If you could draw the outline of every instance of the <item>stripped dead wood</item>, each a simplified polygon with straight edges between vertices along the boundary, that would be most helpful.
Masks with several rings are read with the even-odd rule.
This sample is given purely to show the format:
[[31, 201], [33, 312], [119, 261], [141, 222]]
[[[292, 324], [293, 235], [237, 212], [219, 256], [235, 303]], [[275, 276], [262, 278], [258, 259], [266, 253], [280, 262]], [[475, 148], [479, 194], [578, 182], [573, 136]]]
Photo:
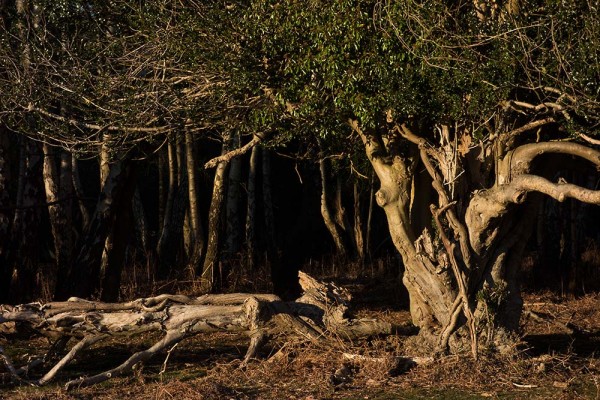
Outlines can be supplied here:
[[334, 336], [345, 338], [393, 333], [397, 330], [392, 324], [373, 320], [358, 320], [348, 317], [349, 292], [332, 284], [324, 284], [301, 272], [300, 281], [304, 291], [303, 296], [294, 302], [283, 302], [277, 296], [268, 294], [246, 294], [242, 293], [207, 295], [192, 297], [168, 294], [121, 303], [105, 303], [74, 298], [61, 302], [24, 304], [15, 306], [0, 305], [0, 326], [14, 324], [31, 332], [54, 338], [60, 343], [63, 350], [67, 341], [74, 339], [78, 341], [57, 363], [49, 364], [50, 357], [44, 357], [42, 364], [50, 369], [38, 379], [25, 381], [21, 371], [32, 367], [17, 368], [0, 347], [0, 355], [8, 372], [15, 381], [36, 385], [43, 385], [53, 380], [61, 370], [73, 360], [77, 354], [92, 345], [117, 335], [127, 335], [130, 339], [143, 332], [156, 331], [164, 333], [158, 341], [147, 349], [133, 354], [126, 361], [112, 369], [93, 376], [72, 380], [66, 383], [66, 389], [82, 386], [89, 386], [132, 371], [135, 365], [146, 361], [161, 351], [168, 350], [184, 339], [203, 333], [226, 332], [238, 332], [247, 334], [250, 338], [250, 344], [241, 365], [245, 366], [255, 356], [265, 342], [275, 334], [295, 335], [307, 340], [326, 341]]

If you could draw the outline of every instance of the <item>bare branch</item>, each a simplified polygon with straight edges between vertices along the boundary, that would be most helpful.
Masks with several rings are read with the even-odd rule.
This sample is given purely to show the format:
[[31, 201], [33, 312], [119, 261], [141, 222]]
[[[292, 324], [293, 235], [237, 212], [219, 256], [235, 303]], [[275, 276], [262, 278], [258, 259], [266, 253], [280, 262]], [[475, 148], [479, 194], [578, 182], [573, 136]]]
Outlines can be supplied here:
[[552, 123], [556, 122], [556, 121], [553, 117], [549, 117], [539, 120], [533, 121], [513, 130], [505, 134], [507, 136], [515, 136], [524, 132]]
[[568, 198], [572, 198], [590, 204], [595, 204], [600, 205], [600, 190], [595, 190], [589, 189], [576, 185], [564, 182], [553, 183], [545, 178], [535, 175], [524, 174], [517, 177], [508, 185], [500, 186], [501, 194], [504, 201], [516, 203], [522, 203], [527, 193], [535, 191], [545, 194], [561, 202]]
[[512, 175], [528, 172], [532, 161], [538, 156], [547, 153], [566, 154], [580, 157], [589, 161], [595, 165], [600, 167], [600, 151], [591, 148], [581, 144], [570, 142], [544, 142], [540, 143], [534, 143], [526, 144], [515, 149], [512, 153], [507, 155], [510, 159], [510, 171]]
[[595, 145], [600, 145], [600, 140], [595, 139], [582, 133], [578, 133], [579, 138], [580, 137], [589, 143]]
[[67, 123], [76, 127], [102, 131], [138, 132], [159, 134], [170, 131], [172, 128], [168, 126], [149, 127], [129, 126], [120, 126], [110, 125], [102, 126], [100, 125], [87, 123], [73, 119], [67, 118], [36, 107], [31, 104], [27, 108], [28, 111], [35, 111], [47, 117], [63, 122]]
[[260, 133], [254, 135], [252, 140], [245, 145], [239, 148], [222, 155], [214, 158], [205, 163], [204, 168], [208, 169], [216, 167], [218, 163], [223, 162], [229, 162], [234, 158], [242, 155], [250, 151], [253, 147], [257, 145], [267, 138], [268, 135]]

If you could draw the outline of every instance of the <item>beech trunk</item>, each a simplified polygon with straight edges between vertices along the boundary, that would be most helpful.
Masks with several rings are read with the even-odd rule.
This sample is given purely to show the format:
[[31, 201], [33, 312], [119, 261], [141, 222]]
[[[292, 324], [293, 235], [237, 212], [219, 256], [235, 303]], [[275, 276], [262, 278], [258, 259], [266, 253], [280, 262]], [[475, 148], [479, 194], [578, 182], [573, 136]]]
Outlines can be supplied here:
[[[362, 139], [369, 159], [380, 181], [380, 188], [376, 194], [377, 202], [385, 211], [392, 240], [404, 263], [403, 283], [408, 289], [413, 323], [420, 328], [420, 336], [437, 349], [459, 351], [470, 348], [475, 358], [482, 344], [508, 350], [509, 335], [517, 330], [522, 308], [518, 271], [525, 246], [532, 232], [541, 193], [562, 201], [570, 197], [587, 203], [600, 204], [600, 191], [561, 182], [555, 183], [531, 172], [534, 159], [542, 153], [571, 155], [600, 166], [600, 153], [580, 144], [565, 142], [541, 142], [512, 147], [516, 139], [510, 134], [501, 134], [488, 146], [468, 146], [470, 135], [443, 125], [432, 134], [417, 135], [405, 125], [396, 125], [388, 131], [363, 131], [357, 121], [351, 119], [349, 123]], [[430, 204], [413, 201], [414, 177], [424, 167], [438, 199], [432, 199]], [[423, 215], [428, 215], [433, 227], [423, 222]], [[431, 144], [435, 139], [440, 141], [435, 147]], [[409, 145], [398, 146], [402, 140]]]

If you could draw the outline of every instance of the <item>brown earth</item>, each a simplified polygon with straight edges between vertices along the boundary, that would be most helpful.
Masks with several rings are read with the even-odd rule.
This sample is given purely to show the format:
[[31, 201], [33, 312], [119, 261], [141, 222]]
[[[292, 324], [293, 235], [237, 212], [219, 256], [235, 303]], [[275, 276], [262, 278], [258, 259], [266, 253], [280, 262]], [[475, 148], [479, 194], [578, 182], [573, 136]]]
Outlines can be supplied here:
[[[222, 334], [201, 335], [182, 342], [171, 351], [138, 368], [133, 376], [112, 379], [100, 385], [66, 392], [61, 387], [66, 381], [82, 375], [90, 375], [115, 366], [135, 351], [143, 349], [158, 338], [153, 334], [130, 341], [122, 337], [89, 349], [59, 375], [57, 382], [41, 388], [13, 384], [0, 368], [0, 399], [314, 399], [477, 399], [481, 398], [522, 399], [600, 399], [600, 294], [589, 294], [575, 299], [565, 299], [550, 293], [526, 294], [526, 313], [522, 320], [524, 332], [515, 355], [505, 357], [494, 354], [483, 354], [478, 362], [468, 357], [446, 356], [411, 368], [403, 356], [418, 356], [405, 336], [393, 336], [349, 342], [340, 340], [329, 346], [285, 337], [274, 338], [263, 350], [260, 358], [244, 368], [239, 367], [249, 341], [244, 335]], [[389, 284], [377, 283], [347, 285], [355, 294], [357, 316], [409, 322], [409, 314], [406, 310], [386, 308], [386, 304], [402, 304], [402, 295]], [[16, 363], [22, 363], [48, 349], [48, 341], [40, 338], [28, 341], [4, 337], [0, 333], [0, 343]]]

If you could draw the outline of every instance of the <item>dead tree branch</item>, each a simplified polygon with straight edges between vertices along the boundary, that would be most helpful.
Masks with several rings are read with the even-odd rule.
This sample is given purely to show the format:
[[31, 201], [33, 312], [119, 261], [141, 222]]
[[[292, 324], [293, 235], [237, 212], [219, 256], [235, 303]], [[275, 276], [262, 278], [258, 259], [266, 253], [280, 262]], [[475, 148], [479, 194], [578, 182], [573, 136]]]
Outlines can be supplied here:
[[345, 338], [394, 333], [399, 330], [390, 324], [374, 320], [358, 320], [348, 317], [349, 292], [332, 284], [324, 284], [300, 272], [300, 281], [305, 294], [295, 302], [283, 302], [277, 296], [266, 294], [248, 294], [240, 293], [194, 297], [178, 295], [163, 295], [122, 303], [104, 303], [72, 298], [65, 302], [23, 304], [16, 306], [0, 305], [0, 324], [17, 322], [31, 331], [47, 335], [60, 335], [64, 338], [76, 337], [80, 340], [50, 370], [37, 380], [25, 381], [11, 361], [0, 349], [0, 357], [14, 380], [34, 385], [43, 385], [49, 382], [84, 349], [108, 338], [123, 334], [130, 336], [151, 330], [163, 332], [162, 338], [149, 348], [133, 354], [123, 363], [109, 370], [90, 377], [76, 379], [66, 383], [67, 389], [99, 383], [116, 376], [130, 373], [135, 365], [146, 361], [155, 355], [187, 338], [201, 333], [230, 332], [246, 333], [250, 338], [250, 345], [241, 365], [247, 364], [254, 357], [268, 338], [276, 334], [298, 335], [303, 339], [326, 341], [334, 336]]

